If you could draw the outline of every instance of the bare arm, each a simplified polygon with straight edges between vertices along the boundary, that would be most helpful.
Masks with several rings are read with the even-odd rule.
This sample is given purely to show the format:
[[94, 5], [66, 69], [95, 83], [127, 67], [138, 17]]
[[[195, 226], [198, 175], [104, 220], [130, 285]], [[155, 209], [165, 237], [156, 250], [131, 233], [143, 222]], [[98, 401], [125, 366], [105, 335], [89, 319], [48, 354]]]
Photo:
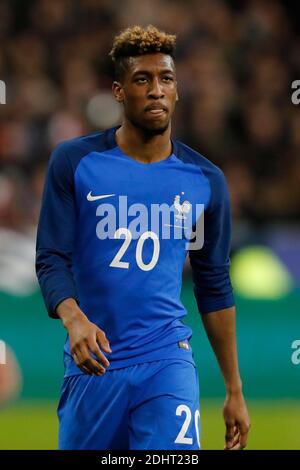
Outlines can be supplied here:
[[[107, 354], [112, 352], [105, 334], [98, 326], [88, 320], [86, 316], [73, 298], [68, 298], [61, 302], [56, 309], [56, 313], [61, 319], [65, 328], [67, 329], [69, 335], [71, 352], [78, 367], [85, 373], [89, 375], [103, 375], [109, 366], [109, 362], [101, 350], [100, 346]], [[94, 353], [98, 360], [95, 360], [90, 353]]]
[[250, 421], [242, 390], [242, 382], [240, 376], [238, 365], [236, 338], [236, 322], [235, 307], [231, 307], [222, 310], [208, 313], [202, 316], [202, 320], [208, 337], [217, 359], [224, 379], [226, 390], [226, 397], [223, 410], [223, 414], [226, 427], [225, 448], [233, 450], [241, 449], [245, 447], [247, 443], [248, 434], [250, 427]]

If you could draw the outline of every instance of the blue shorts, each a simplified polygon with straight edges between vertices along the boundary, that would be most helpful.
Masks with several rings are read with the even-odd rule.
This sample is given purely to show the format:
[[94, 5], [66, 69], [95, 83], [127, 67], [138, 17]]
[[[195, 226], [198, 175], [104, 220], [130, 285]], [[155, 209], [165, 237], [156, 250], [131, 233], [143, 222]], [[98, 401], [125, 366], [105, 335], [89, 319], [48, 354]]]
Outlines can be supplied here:
[[200, 448], [200, 437], [199, 387], [196, 367], [190, 362], [178, 359], [165, 359], [112, 370], [100, 377], [81, 374], [64, 378], [58, 409], [59, 426], [59, 449], [80, 449], [111, 450], [118, 449], [187, 450]]

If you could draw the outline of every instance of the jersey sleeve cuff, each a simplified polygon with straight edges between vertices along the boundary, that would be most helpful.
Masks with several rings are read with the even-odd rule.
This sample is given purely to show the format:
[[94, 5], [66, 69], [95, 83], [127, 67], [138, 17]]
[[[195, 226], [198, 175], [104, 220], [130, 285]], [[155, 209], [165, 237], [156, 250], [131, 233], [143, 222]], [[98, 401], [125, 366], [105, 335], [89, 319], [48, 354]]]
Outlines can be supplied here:
[[60, 296], [56, 296], [55, 299], [54, 299], [48, 303], [47, 308], [48, 314], [50, 318], [56, 319], [60, 319], [61, 318], [57, 315], [56, 310], [59, 304], [65, 300], [69, 298], [70, 298], [74, 299], [77, 303], [79, 306], [79, 301], [77, 297], [73, 294], [75, 293], [71, 293], [67, 294], [63, 294]]
[[203, 315], [214, 311], [218, 311], [221, 310], [235, 306], [235, 302], [234, 298], [233, 293], [231, 293], [224, 296], [220, 298], [213, 297], [207, 298], [200, 298], [195, 294], [196, 299], [199, 311], [201, 315]]

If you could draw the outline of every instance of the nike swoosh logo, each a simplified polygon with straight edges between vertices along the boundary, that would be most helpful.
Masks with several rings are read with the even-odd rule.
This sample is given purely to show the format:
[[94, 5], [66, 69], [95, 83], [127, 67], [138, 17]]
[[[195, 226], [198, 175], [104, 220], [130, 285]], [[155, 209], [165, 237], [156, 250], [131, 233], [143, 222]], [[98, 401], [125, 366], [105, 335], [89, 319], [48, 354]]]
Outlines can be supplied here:
[[91, 190], [87, 195], [87, 200], [92, 202], [93, 201], [99, 200], [102, 199], [113, 196], [115, 196], [115, 194], [107, 194], [103, 195], [93, 196]]

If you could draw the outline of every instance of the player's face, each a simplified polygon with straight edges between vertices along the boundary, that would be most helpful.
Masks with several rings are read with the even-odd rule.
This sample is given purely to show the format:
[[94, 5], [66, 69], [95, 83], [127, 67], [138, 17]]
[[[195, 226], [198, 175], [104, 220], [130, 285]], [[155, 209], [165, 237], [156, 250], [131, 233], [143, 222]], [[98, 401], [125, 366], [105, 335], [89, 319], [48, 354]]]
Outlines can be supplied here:
[[160, 53], [154, 53], [130, 58], [129, 66], [124, 75], [122, 82], [114, 82], [113, 88], [115, 96], [118, 101], [123, 103], [125, 118], [129, 120], [132, 124], [144, 131], [154, 134], [158, 134], [164, 132], [168, 127], [178, 98], [177, 93], [177, 84], [174, 63], [172, 57], [168, 55]]

